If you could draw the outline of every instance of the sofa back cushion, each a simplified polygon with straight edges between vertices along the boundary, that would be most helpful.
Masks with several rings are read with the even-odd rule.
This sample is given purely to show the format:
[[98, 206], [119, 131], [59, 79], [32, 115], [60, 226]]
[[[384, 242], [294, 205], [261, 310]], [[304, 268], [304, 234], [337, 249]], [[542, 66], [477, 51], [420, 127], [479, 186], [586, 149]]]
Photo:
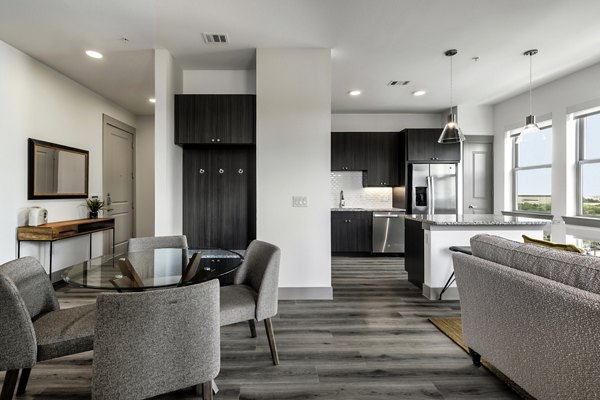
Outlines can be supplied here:
[[595, 293], [600, 294], [600, 257], [588, 256], [576, 253], [551, 249], [533, 244], [525, 244], [492, 235], [485, 235], [481, 234], [471, 238], [471, 245], [474, 256], [494, 262], [529, 273], [547, 278], [564, 284]]

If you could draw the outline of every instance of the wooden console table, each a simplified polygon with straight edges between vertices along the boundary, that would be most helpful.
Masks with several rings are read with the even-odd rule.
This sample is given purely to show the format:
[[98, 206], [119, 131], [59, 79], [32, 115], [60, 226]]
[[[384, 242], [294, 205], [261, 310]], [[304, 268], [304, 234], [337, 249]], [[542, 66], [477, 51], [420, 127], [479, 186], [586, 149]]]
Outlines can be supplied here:
[[85, 235], [89, 235], [89, 258], [92, 259], [92, 234], [100, 231], [112, 230], [112, 250], [114, 255], [115, 237], [115, 223], [114, 218], [95, 218], [93, 219], [83, 219], [48, 223], [40, 226], [22, 226], [17, 228], [18, 258], [20, 258], [21, 242], [26, 241], [35, 241], [50, 242], [50, 248], [49, 275], [51, 279], [52, 269], [53, 242], [61, 240]]

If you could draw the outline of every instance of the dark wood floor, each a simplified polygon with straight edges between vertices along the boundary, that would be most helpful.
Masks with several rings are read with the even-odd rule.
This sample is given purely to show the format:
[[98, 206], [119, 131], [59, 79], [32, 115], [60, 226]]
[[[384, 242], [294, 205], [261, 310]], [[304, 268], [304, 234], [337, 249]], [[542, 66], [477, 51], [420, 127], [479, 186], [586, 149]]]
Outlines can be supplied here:
[[[279, 400], [308, 399], [511, 399], [519, 398], [485, 369], [474, 367], [465, 353], [427, 321], [427, 317], [459, 315], [459, 302], [431, 302], [420, 296], [420, 290], [407, 282], [401, 259], [367, 259], [333, 258], [334, 301], [280, 301], [279, 316], [272, 320], [282, 363], [277, 367], [272, 365], [263, 325], [258, 325], [258, 338], [250, 338], [247, 323], [222, 328], [222, 366], [217, 382], [221, 390], [215, 399], [275, 399]], [[27, 393], [21, 399], [86, 399], [90, 397], [92, 352], [40, 363], [33, 368]], [[94, 301], [94, 295], [88, 291], [77, 289], [62, 289], [59, 295], [63, 307], [86, 304]], [[195, 398], [190, 391], [182, 391], [159, 398]]]

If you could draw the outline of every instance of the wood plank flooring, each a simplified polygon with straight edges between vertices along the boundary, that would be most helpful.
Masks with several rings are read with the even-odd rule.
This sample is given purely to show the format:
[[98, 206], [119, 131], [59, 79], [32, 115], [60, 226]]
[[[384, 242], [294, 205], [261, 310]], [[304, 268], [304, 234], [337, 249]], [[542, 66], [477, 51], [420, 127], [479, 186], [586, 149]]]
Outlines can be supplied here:
[[[426, 319], [432, 316], [460, 316], [458, 301], [429, 301], [422, 297], [419, 290], [407, 281], [402, 259], [382, 258], [356, 259], [358, 258], [333, 258], [332, 273], [334, 301], [280, 301], [278, 317], [272, 319], [281, 361], [281, 366], [273, 366], [263, 324], [257, 324], [257, 338], [251, 338], [247, 322], [222, 328], [222, 359], [221, 372], [216, 381], [221, 389], [214, 399], [243, 400], [358, 399], [514, 399], [519, 397], [483, 368], [475, 368], [466, 354]], [[92, 351], [37, 364], [33, 369], [27, 393], [19, 399], [90, 399]], [[87, 290], [66, 288], [59, 291], [63, 308], [94, 302], [95, 293]], [[196, 398], [191, 391], [185, 390], [158, 397], [162, 399]]]

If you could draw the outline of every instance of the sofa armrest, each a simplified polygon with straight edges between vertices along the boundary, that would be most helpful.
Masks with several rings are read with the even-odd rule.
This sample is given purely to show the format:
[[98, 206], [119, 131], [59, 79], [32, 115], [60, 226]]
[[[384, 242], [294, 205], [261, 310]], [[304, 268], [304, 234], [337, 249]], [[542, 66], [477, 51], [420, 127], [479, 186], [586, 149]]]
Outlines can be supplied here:
[[586, 291], [472, 256], [454, 253], [453, 258], [457, 284], [460, 295], [465, 343], [479, 353], [501, 371], [536, 398], [552, 399], [567, 398], [593, 398], [600, 394], [600, 386], [597, 379], [600, 375], [598, 335], [600, 331], [600, 295]]

